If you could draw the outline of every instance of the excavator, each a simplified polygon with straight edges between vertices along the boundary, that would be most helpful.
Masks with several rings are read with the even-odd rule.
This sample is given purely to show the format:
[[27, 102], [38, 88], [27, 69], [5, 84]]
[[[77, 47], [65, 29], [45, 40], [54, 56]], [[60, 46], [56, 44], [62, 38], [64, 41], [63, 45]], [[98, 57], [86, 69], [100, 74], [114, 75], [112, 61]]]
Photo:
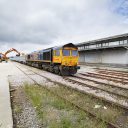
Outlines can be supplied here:
[[4, 61], [6, 61], [7, 63], [8, 59], [7, 54], [13, 51], [17, 53], [16, 56], [20, 56], [20, 51], [19, 53], [16, 49], [13, 48], [9, 49], [9, 50], [4, 53], [6, 54], [1, 53], [0, 55], [3, 55], [0, 57], [1, 59], [0, 58], [1, 62]]
[[0, 62], [2, 62], [5, 57], [5, 55], [4, 54], [0, 52]]

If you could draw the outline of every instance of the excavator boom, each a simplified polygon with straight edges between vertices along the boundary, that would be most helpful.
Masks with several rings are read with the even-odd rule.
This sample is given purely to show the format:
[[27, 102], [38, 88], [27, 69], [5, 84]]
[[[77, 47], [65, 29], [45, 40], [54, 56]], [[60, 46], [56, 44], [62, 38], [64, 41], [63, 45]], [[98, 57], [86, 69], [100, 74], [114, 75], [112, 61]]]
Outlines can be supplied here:
[[7, 56], [7, 54], [13, 51], [14, 51], [18, 54], [15, 56], [20, 56], [20, 51], [19, 53], [16, 49], [13, 48], [9, 49], [7, 52], [6, 50], [5, 56]]
[[12, 48], [10, 49], [9, 50], [4, 53], [6, 54], [0, 53], [0, 55], [3, 55], [1, 56], [0, 57], [0, 63], [2, 61], [6, 61], [6, 63], [8, 59], [7, 54], [9, 54], [9, 53], [14, 51], [15, 52], [18, 54], [15, 56], [20, 56], [20, 51], [19, 53], [16, 49]]

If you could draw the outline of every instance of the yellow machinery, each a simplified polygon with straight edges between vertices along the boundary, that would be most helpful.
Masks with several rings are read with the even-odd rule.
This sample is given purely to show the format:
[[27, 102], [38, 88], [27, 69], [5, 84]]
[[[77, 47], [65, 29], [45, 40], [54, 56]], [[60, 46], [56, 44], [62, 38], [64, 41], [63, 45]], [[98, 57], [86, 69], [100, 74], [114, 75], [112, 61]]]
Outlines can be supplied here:
[[77, 66], [78, 62], [78, 50], [74, 48], [70, 48], [66, 47], [62, 50], [62, 49], [52, 51], [54, 52], [53, 59], [53, 63], [59, 63], [63, 66]]
[[0, 53], [0, 62], [1, 62], [5, 59], [5, 55], [2, 53]]
[[9, 49], [9, 50], [4, 53], [6, 54], [0, 53], [0, 62], [5, 61], [7, 62], [8, 60], [7, 54], [13, 51], [17, 53], [16, 57], [17, 56], [20, 56], [20, 51], [19, 53], [16, 49], [13, 48]]

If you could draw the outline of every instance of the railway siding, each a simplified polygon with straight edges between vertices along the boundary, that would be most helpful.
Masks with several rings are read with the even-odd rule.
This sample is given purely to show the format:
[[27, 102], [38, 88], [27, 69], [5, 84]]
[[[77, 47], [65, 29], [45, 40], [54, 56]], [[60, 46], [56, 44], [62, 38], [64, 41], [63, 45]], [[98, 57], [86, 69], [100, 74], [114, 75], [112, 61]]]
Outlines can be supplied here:
[[83, 81], [83, 83], [88, 83], [90, 87], [91, 86], [94, 86], [95, 88], [95, 86], [100, 89], [105, 90], [109, 92], [109, 91], [113, 93], [116, 93], [118, 95], [119, 93], [120, 97], [122, 94], [122, 97], [127, 98], [128, 98], [128, 88], [122, 88], [122, 86], [118, 86], [106, 83], [100, 82], [86, 78], [85, 77], [76, 75], [75, 77], [74, 75], [75, 78]]
[[[88, 87], [83, 87], [82, 85], [78, 85], [80, 84], [73, 82], [75, 83], [68, 82], [66, 81], [61, 77], [53, 74], [51, 78], [47, 77], [47, 72], [44, 71], [45, 73], [40, 72], [42, 70], [38, 70], [39, 72], [38, 71], [37, 73], [37, 69], [33, 68], [27, 66], [27, 67], [25, 66], [27, 69], [33, 72], [39, 76], [45, 77], [45, 78], [50, 80], [51, 82], [55, 82], [61, 84], [63, 84], [65, 87], [65, 85], [69, 87], [71, 87], [80, 91], [87, 94], [91, 95], [95, 97], [95, 96], [99, 98], [108, 102], [113, 103], [121, 107], [121, 106], [126, 109], [128, 109], [128, 103], [124, 100], [120, 99], [119, 103], [118, 100], [118, 99], [114, 97], [113, 97], [108, 93], [102, 93], [101, 91], [97, 91], [99, 92], [98, 94], [96, 90], [95, 90]], [[49, 72], [48, 73], [49, 75]]]
[[[49, 92], [53, 91], [51, 92], [65, 100], [67, 103], [67, 101], [71, 103], [71, 104], [76, 106], [77, 108], [82, 109], [87, 112], [97, 117], [98, 118], [100, 114], [100, 111], [98, 116], [98, 114], [95, 113], [97, 113], [97, 109], [95, 109], [93, 108], [95, 112], [91, 112], [87, 109], [88, 110], [84, 109], [87, 108], [84, 106], [85, 108], [82, 108], [83, 104], [79, 102], [81, 97], [80, 96], [79, 101], [77, 96], [73, 96], [77, 99], [73, 102], [74, 101], [70, 101], [70, 100], [74, 100], [74, 98], [72, 96], [73, 91], [75, 91], [68, 87], [67, 90], [65, 86], [60, 86], [60, 88], [59, 88], [56, 86], [47, 86], [47, 85], [43, 87], [47, 88], [49, 90], [51, 91]], [[108, 125], [114, 128], [115, 126], [115, 128], [119, 128], [118, 125], [115, 124], [115, 125], [111, 122], [109, 122]], [[35, 81], [35, 84], [39, 84], [37, 85], [42, 86], [42, 84], [36, 83], [38, 82], [34, 80], [36, 79], [31, 78]], [[120, 112], [124, 110], [120, 108], [119, 108], [118, 112], [120, 113]], [[29, 76], [30, 79], [32, 75], [25, 74], [28, 76]], [[77, 91], [76, 92], [80, 95], [82, 95], [85, 96]], [[106, 121], [104, 120], [108, 118], [106, 117], [104, 117], [103, 120]], [[114, 107], [113, 110], [115, 109], [116, 111], [116, 107]], [[52, 82], [53, 85], [56, 83]], [[69, 90], [71, 90], [70, 94], [69, 91]], [[90, 103], [92, 103], [91, 101], [90, 99]], [[77, 101], [77, 103], [73, 103], [75, 102]], [[107, 107], [108, 109], [109, 111], [109, 107]], [[40, 78], [42, 79], [41, 75]], [[93, 107], [95, 106], [93, 105], [92, 105]], [[106, 114], [102, 115], [105, 116], [105, 115]], [[110, 114], [109, 116], [111, 117]], [[110, 120], [112, 119], [107, 119]], [[106, 123], [108, 122], [107, 120]], [[61, 91], [60, 89], [61, 87]], [[65, 92], [64, 90], [65, 88]], [[59, 95], [58, 93], [59, 91]], [[102, 102], [101, 104], [103, 104]], [[114, 119], [113, 120], [114, 122]]]
[[87, 73], [80, 73], [81, 75], [89, 77], [93, 77], [99, 79], [104, 79], [110, 81], [112, 81], [116, 83], [120, 83], [126, 85], [124, 84], [128, 85], [128, 81], [127, 81], [123, 79], [117, 79], [103, 75], [98, 74], [94, 73], [90, 72], [92, 73], [89, 72]]
[[[37, 68], [30, 67], [23, 65], [22, 64], [23, 68], [24, 66], [24, 72], [28, 72], [27, 71], [32, 72], [29, 74], [30, 73], [25, 74], [27, 75], [31, 78], [33, 79], [34, 78], [35, 83], [37, 79], [36, 79], [38, 75], [38, 79], [46, 79], [46, 81], [47, 81], [46, 83], [47, 85], [47, 82], [50, 83], [54, 83], [54, 85], [60, 85], [64, 87], [66, 86], [69, 89], [73, 89], [75, 91], [79, 92], [81, 94], [87, 95], [91, 97], [95, 98], [99, 101], [101, 101], [105, 104], [111, 106], [115, 108], [115, 107], [119, 107], [120, 109], [124, 110], [124, 114], [126, 110], [127, 112], [128, 108], [127, 103], [124, 102], [124, 100], [120, 99], [121, 102], [119, 103], [117, 102], [118, 100], [119, 99], [114, 96], [113, 96], [109, 94], [105, 94], [103, 95], [107, 95], [111, 97], [111, 99], [114, 97], [115, 98], [115, 100], [115, 102], [113, 102], [113, 100], [108, 99], [104, 98], [94, 94], [94, 91], [92, 94], [87, 92], [91, 91], [89, 90], [91, 89], [86, 87], [86, 92], [84, 89], [85, 87], [82, 86], [77, 83], [76, 85], [75, 80], [73, 83], [69, 82], [66, 80], [65, 80], [60, 76], [53, 74], [50, 73], [45, 71], [41, 71], [40, 69], [35, 69]], [[98, 93], [100, 94], [101, 93], [98, 89], [96, 94]], [[52, 85], [46, 87], [50, 87], [51, 89]], [[21, 66], [19, 63], [18, 66], [19, 67]], [[48, 76], [50, 75], [51, 77]], [[76, 80], [75, 77], [74, 79]], [[92, 82], [94, 83], [93, 80]], [[40, 82], [39, 85], [41, 84]], [[65, 94], [67, 95], [66, 92]], [[123, 112], [122, 114], [124, 115]], [[68, 97], [70, 97], [69, 95]], [[26, 71], [25, 70], [28, 70]], [[91, 81], [90, 82], [91, 84]]]

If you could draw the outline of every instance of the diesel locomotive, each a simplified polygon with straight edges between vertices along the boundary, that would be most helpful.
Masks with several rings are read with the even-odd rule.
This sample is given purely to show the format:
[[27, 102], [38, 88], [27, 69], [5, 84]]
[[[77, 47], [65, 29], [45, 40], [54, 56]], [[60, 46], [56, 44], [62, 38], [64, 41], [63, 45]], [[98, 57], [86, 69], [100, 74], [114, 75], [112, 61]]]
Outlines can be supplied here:
[[62, 46], [58, 47], [54, 47], [38, 51], [36, 51], [26, 55], [25, 58], [25, 63], [28, 65], [40, 68], [43, 68], [45, 70], [49, 70], [47, 71], [53, 72], [57, 74], [64, 75], [64, 76], [71, 75], [75, 74], [80, 67], [78, 65], [78, 59], [79, 55], [78, 53], [78, 49], [74, 44], [70, 43], [66, 44]]

